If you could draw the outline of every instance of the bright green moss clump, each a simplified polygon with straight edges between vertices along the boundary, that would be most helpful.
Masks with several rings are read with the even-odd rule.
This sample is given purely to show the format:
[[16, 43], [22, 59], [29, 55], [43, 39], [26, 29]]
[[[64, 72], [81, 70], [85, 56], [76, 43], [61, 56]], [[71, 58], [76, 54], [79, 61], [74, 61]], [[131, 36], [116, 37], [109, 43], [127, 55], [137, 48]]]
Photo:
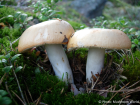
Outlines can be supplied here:
[[135, 82], [139, 80], [140, 72], [140, 60], [139, 62], [140, 58], [140, 50], [139, 52], [138, 50], [134, 52], [133, 55], [134, 59], [134, 63], [133, 65], [133, 60], [132, 56], [128, 57], [128, 61], [126, 60], [125, 59], [126, 63], [126, 64], [123, 65], [124, 70], [123, 75], [124, 75], [128, 78], [129, 82], [133, 84]]
[[[129, 55], [128, 60], [129, 61], [125, 60], [126, 61], [123, 66], [124, 70], [122, 74], [123, 75], [127, 77], [128, 78], [127, 82], [130, 82], [130, 86], [131, 85], [135, 83], [140, 80], [140, 50], [139, 52], [138, 50], [133, 53], [133, 57], [132, 59], [132, 56], [130, 56]], [[132, 99], [135, 100], [139, 100], [139, 96], [140, 92], [135, 93], [131, 94]], [[133, 88], [140, 86], [140, 83], [138, 83], [138, 84], [132, 87]], [[133, 63], [133, 59], [134, 58], [134, 65]]]
[[3, 24], [10, 25], [8, 24], [13, 25], [14, 24], [14, 20], [13, 15], [15, 14], [15, 10], [12, 8], [7, 7], [3, 6], [5, 7], [0, 8], [0, 23], [5, 23]]
[[[110, 99], [110, 95], [108, 98], [105, 98], [97, 94], [92, 94], [94, 93], [89, 94], [85, 93], [86, 94], [80, 94], [76, 96], [72, 95], [74, 94], [70, 92], [68, 92], [68, 88], [65, 84], [65, 83], [60, 80], [59, 80], [54, 76], [47, 73], [43, 74], [38, 74], [34, 77], [36, 78], [27, 78], [30, 79], [26, 82], [28, 82], [29, 89], [33, 97], [34, 98], [36, 99], [42, 93], [41, 99], [42, 101], [43, 102], [50, 105], [90, 105], [94, 104], [98, 105], [102, 105], [104, 103], [99, 103], [99, 100], [106, 101], [108, 101]], [[115, 100], [119, 100], [118, 96], [117, 96], [113, 99]], [[113, 105], [113, 103], [111, 104]]]

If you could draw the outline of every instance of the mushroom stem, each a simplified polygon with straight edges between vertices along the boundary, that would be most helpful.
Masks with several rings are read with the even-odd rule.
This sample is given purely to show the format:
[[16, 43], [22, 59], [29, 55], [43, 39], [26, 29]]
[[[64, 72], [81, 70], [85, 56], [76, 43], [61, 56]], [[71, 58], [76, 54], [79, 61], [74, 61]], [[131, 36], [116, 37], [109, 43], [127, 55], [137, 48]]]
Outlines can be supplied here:
[[104, 61], [105, 49], [101, 48], [97, 48], [93, 47], [95, 48], [89, 48], [87, 60], [86, 67], [86, 78], [87, 82], [91, 83], [91, 80], [90, 80], [92, 76], [91, 72], [91, 70], [94, 76], [95, 76], [97, 75], [94, 75], [99, 73], [100, 74], [102, 69], [104, 65]]
[[55, 74], [59, 79], [63, 79], [63, 81], [71, 83], [74, 83], [72, 71], [69, 64], [67, 57], [63, 49], [62, 45], [54, 44], [50, 44], [48, 45], [49, 44], [45, 45], [45, 48], [47, 52], [47, 54], [54, 70]]

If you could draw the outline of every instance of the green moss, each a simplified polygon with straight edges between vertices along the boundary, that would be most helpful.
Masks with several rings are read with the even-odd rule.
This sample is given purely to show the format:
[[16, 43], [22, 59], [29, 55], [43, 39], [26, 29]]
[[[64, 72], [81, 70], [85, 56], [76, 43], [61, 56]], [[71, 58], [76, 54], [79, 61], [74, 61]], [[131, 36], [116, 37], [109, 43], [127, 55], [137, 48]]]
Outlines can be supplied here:
[[11, 39], [15, 39], [19, 37], [22, 33], [19, 29], [10, 28], [8, 27], [4, 27], [4, 29], [0, 29], [0, 37], [2, 37], [9, 36]]
[[[124, 70], [122, 74], [123, 75], [127, 77], [127, 81], [124, 82], [126, 83], [130, 82], [129, 86], [130, 85], [131, 85], [138, 81], [139, 81], [140, 71], [140, 60], [139, 62], [140, 58], [140, 51], [137, 50], [137, 51], [133, 53], [134, 60], [134, 64], [133, 65], [133, 60], [132, 55], [128, 56], [128, 61], [126, 57], [124, 57], [125, 59], [125, 61], [123, 65]], [[134, 100], [138, 100], [139, 98], [139, 96], [140, 92], [136, 92], [136, 93], [131, 94], [131, 98]], [[133, 88], [138, 87], [136, 86], [140, 86], [140, 83], [138, 83], [138, 84], [132, 87]]]
[[[16, 29], [7, 27], [2, 28], [4, 29], [0, 29], [0, 43], [1, 43], [8, 49], [10, 49], [10, 43], [12, 42], [20, 36], [21, 36], [22, 32], [20, 29]], [[12, 47], [14, 48], [18, 46], [18, 41], [15, 43], [14, 43]], [[2, 52], [5, 53], [4, 49]]]
[[[85, 93], [86, 94], [80, 94], [76, 96], [72, 95], [74, 94], [70, 92], [69, 93], [67, 89], [68, 89], [66, 85], [65, 87], [65, 83], [57, 79], [55, 76], [49, 75], [47, 73], [45, 74], [37, 74], [34, 79], [28, 78], [30, 81], [28, 81], [28, 86], [30, 86], [29, 89], [32, 94], [32, 95], [34, 98], [38, 98], [38, 97], [42, 92], [42, 99], [41, 97], [42, 102], [52, 105], [83, 105], [83, 104], [86, 105], [90, 105], [91, 103], [94, 104], [98, 105], [102, 105], [103, 104], [99, 103], [99, 100], [104, 101], [106, 101], [110, 99], [111, 97], [110, 93], [108, 98], [105, 98], [97, 94], [92, 94], [94, 93], [89, 94]], [[120, 98], [117, 94], [117, 96], [112, 99], [116, 100], [120, 100]], [[62, 89], [64, 89], [63, 91], [62, 93]]]
[[[130, 56], [128, 56], [128, 60], [129, 61], [125, 60], [126, 62], [123, 66], [124, 70], [123, 75], [125, 75], [127, 77], [131, 84], [132, 84], [137, 81], [139, 80], [140, 72], [140, 60], [139, 62], [140, 58], [140, 51], [137, 50], [137, 51], [133, 53], [134, 60], [134, 64], [133, 65], [133, 60], [132, 55]], [[137, 59], [138, 57], [138, 61]]]
[[72, 21], [68, 21], [72, 26], [74, 29], [74, 30], [83, 29], [86, 27], [88, 27], [84, 24], [79, 23]]
[[3, 5], [16, 5], [18, 4], [14, 1], [16, 0], [2, 0], [1, 3]]
[[[74, 56], [76, 57], [85, 58], [86, 57], [88, 53], [88, 49], [86, 48], [81, 48], [74, 51]], [[73, 58], [73, 52], [71, 52], [73, 51], [69, 52], [68, 56], [69, 58]]]
[[[14, 20], [12, 16], [11, 18], [9, 15], [13, 16], [15, 12], [16, 11], [12, 8], [6, 7], [5, 6], [2, 8], [0, 8], [1, 9], [0, 12], [0, 24], [1, 22], [7, 25], [10, 25], [8, 24], [13, 25], [14, 24]], [[9, 17], [8, 18], [8, 16], [9, 16]]]

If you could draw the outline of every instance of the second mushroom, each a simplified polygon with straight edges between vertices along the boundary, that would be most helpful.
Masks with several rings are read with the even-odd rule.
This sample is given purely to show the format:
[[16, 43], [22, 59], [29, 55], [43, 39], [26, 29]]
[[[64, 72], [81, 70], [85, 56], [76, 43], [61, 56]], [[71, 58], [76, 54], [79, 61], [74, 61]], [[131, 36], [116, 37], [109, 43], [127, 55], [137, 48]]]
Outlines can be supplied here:
[[116, 29], [100, 29], [97, 28], [93, 29], [85, 29], [77, 31], [74, 35], [70, 37], [69, 42], [67, 47], [68, 51], [69, 51], [80, 48], [89, 48], [87, 59], [86, 66], [86, 78], [87, 82], [91, 83], [91, 78], [92, 76], [91, 71], [95, 77], [96, 75], [94, 74], [100, 74], [102, 69], [103, 69], [104, 65], [104, 61], [105, 49], [127, 49], [131, 48], [131, 42], [127, 35], [121, 31]]

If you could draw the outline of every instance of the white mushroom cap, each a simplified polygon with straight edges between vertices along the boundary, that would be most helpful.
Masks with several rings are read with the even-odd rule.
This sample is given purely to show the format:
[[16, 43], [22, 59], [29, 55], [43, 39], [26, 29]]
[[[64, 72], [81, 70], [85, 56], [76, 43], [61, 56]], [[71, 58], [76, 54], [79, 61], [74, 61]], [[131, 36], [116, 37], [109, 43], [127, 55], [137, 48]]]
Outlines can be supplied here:
[[81, 48], [89, 48], [87, 59], [86, 66], [86, 78], [87, 82], [91, 83], [91, 79], [92, 75], [91, 72], [92, 72], [94, 76], [99, 73], [100, 74], [102, 69], [103, 69], [104, 64], [104, 60], [105, 48], [110, 49], [127, 49], [131, 48], [131, 42], [127, 35], [121, 31], [116, 29], [102, 29], [97, 28], [93, 29], [86, 29], [80, 30], [76, 32], [70, 38], [67, 47], [68, 51], [70, 51], [74, 49]]
[[68, 43], [68, 40], [70, 36], [74, 33], [74, 29], [72, 27], [68, 22], [61, 20], [51, 20], [49, 21], [43, 22], [36, 25], [32, 26], [25, 30], [25, 31], [21, 36], [20, 38], [18, 47], [18, 51], [22, 53], [28, 50], [33, 47], [37, 46], [41, 46], [44, 45], [47, 52], [48, 57], [51, 63], [56, 76], [60, 79], [64, 78], [63, 79], [63, 81], [71, 83], [75, 83], [74, 82], [72, 71], [69, 64], [67, 57], [61, 44], [65, 44]]
[[74, 33], [74, 30], [71, 25], [67, 22], [63, 20], [49, 20], [51, 21], [46, 21], [32, 26], [25, 30], [23, 34], [21, 36], [19, 41], [18, 50], [19, 52], [23, 52], [33, 47], [38, 46], [39, 46], [47, 44], [61, 44], [68, 41], [69, 37]]
[[96, 28], [98, 29], [94, 28], [96, 29], [86, 29], [80, 30], [76, 32], [70, 37], [69, 42], [67, 46], [68, 51], [70, 51], [74, 49], [81, 48], [86, 47], [84, 48], [96, 47], [100, 48], [115, 49], [127, 49], [131, 48], [131, 42], [127, 35], [123, 32], [119, 30], [115, 29], [102, 29]]

